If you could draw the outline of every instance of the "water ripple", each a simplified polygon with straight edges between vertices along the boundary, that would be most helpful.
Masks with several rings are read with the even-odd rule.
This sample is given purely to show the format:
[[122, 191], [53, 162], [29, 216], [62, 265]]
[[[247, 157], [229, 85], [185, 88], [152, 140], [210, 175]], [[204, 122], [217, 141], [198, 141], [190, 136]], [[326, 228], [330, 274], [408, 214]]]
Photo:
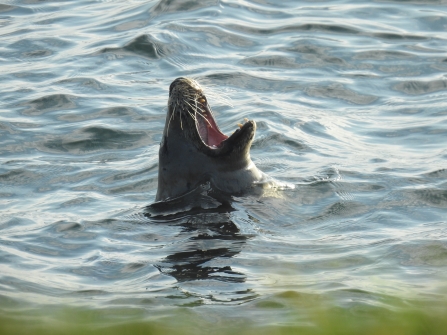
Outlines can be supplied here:
[[[2, 79], [0, 83], [0, 300], [9, 304], [1, 309], [64, 304], [107, 308], [135, 308], [151, 317], [159, 310], [168, 315], [178, 305], [208, 315], [225, 311], [229, 317], [263, 320], [262, 325], [285, 321], [292, 299], [307, 300], [330, 296], [332, 305], [353, 307], [373, 305], [391, 308], [384, 297], [424, 296], [434, 300], [445, 281], [447, 184], [445, 139], [447, 134], [446, 89], [447, 58], [445, 54], [447, 14], [444, 1], [382, 1], [308, 2], [261, 0], [190, 1], [172, 0], [77, 2], [10, 1], [0, 5]], [[269, 175], [296, 187], [219, 199], [206, 187], [186, 198], [153, 204], [157, 186], [159, 145], [165, 121], [169, 84], [179, 76], [195, 77], [205, 88], [220, 127], [230, 134], [245, 117], [256, 120], [257, 131], [251, 152], [252, 160]]]

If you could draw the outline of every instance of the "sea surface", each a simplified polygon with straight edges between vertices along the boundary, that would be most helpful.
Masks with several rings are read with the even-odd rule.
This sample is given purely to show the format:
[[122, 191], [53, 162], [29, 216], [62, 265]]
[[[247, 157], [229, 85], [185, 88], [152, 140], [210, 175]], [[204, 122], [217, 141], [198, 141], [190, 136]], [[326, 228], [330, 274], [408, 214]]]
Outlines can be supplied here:
[[[217, 322], [255, 320], [260, 325], [287, 323], [296, 306], [321, 300], [356, 313], [374, 308], [392, 309], [414, 298], [434, 304], [447, 297], [447, 0], [315, 1], [240, 0], [70, 1], [7, 0], [0, 3], [0, 304], [2, 313], [21, 311], [28, 312], [70, 306], [102, 311], [105, 318], [156, 318], [174, 315], [179, 307]], [[195, 78], [204, 88], [222, 131], [230, 135], [245, 118], [256, 120], [258, 128], [251, 152], [252, 159], [263, 172], [295, 187], [258, 195], [234, 196], [226, 203], [210, 200], [210, 207], [189, 198], [190, 207], [159, 215], [153, 207], [157, 186], [159, 145], [164, 127], [169, 84], [179, 76]], [[208, 197], [206, 186], [200, 196]]]

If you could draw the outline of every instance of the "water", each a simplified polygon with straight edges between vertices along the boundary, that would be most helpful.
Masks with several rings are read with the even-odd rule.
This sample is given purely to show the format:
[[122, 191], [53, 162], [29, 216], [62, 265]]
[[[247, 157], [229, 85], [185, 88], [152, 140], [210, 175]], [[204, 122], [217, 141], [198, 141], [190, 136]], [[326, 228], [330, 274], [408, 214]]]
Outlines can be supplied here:
[[[393, 309], [389, 298], [416, 298], [435, 302], [445, 299], [447, 258], [447, 146], [447, 9], [445, 1], [198, 1], [10, 1], [0, 4], [0, 145], [0, 299], [3, 311], [30, 310], [55, 306], [78, 306], [111, 311], [134, 310], [119, 317], [153, 317], [170, 315], [179, 306], [189, 306], [191, 312], [206, 315], [208, 319], [227, 317], [258, 320], [260, 325], [288, 320], [290, 296], [330, 299], [332, 305], [355, 309], [376, 306]], [[165, 119], [169, 84], [178, 76], [191, 76], [232, 104], [209, 100], [221, 129], [228, 134], [246, 117], [256, 120], [258, 129], [251, 153], [256, 166], [274, 178], [295, 185], [295, 189], [259, 196], [239, 197], [204, 209], [155, 218], [147, 208], [154, 200], [157, 186], [158, 148]]]

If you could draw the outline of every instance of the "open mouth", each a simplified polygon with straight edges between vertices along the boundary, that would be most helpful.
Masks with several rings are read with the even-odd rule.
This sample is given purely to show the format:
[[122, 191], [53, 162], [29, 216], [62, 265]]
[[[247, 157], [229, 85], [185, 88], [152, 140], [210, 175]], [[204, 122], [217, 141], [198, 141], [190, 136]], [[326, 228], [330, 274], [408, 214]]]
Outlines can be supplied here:
[[228, 137], [220, 131], [208, 106], [205, 99], [200, 98], [198, 102], [199, 105], [197, 109], [195, 117], [196, 121], [196, 125], [198, 133], [204, 144], [213, 149], [217, 149], [221, 146], [223, 141], [227, 139]]
[[[198, 101], [198, 107], [200, 107], [196, 109], [196, 115], [195, 115], [197, 131], [201, 139], [205, 145], [212, 149], [216, 149], [220, 148], [225, 140], [229, 138], [228, 136], [221, 132], [211, 112], [205, 99], [201, 97]], [[243, 129], [245, 124], [238, 124], [239, 128], [233, 134], [237, 133]], [[246, 124], [250, 120], [244, 119]]]

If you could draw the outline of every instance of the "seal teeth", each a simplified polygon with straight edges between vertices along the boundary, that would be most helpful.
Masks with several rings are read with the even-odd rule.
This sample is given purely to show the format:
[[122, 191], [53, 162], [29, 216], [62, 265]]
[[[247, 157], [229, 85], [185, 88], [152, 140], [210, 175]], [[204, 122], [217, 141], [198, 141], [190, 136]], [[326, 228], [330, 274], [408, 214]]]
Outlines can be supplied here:
[[243, 124], [239, 123], [237, 124], [239, 128], [242, 128], [245, 123], [249, 122], [249, 119], [248, 118], [244, 118], [244, 123]]

